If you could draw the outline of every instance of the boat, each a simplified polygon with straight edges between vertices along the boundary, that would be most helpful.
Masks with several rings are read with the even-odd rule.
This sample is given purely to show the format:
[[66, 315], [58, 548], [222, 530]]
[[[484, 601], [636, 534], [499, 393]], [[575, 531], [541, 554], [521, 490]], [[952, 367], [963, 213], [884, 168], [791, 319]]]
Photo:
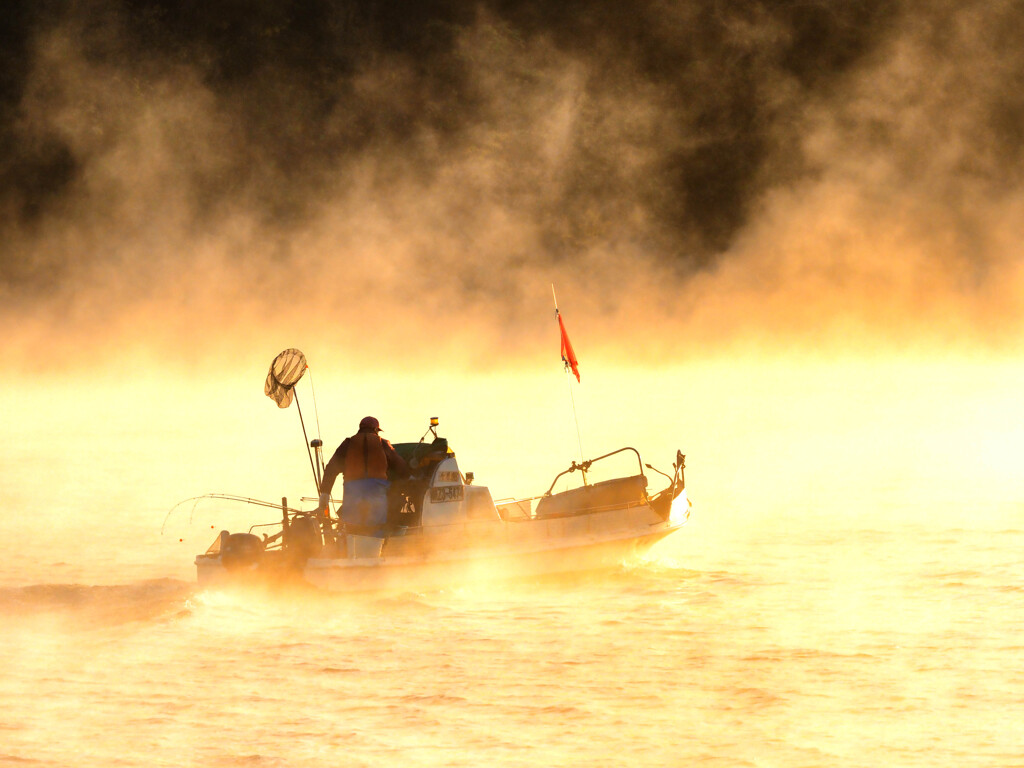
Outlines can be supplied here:
[[[644, 463], [637, 448], [623, 447], [585, 461], [575, 462], [555, 476], [548, 490], [538, 495], [494, 501], [488, 487], [478, 484], [472, 472], [464, 473], [447, 438], [439, 436], [436, 416], [418, 442], [395, 443], [393, 447], [412, 469], [412, 477], [390, 477], [387, 524], [371, 536], [364, 530], [348, 530], [340, 515], [332, 516], [333, 498], [327, 508], [301, 509], [292, 507], [284, 497], [280, 504], [219, 494], [202, 497], [234, 500], [278, 509], [275, 520], [256, 524], [243, 532], [221, 531], [207, 551], [195, 557], [199, 585], [293, 582], [327, 591], [429, 590], [496, 579], [586, 571], [617, 566], [648, 551], [655, 543], [686, 525], [692, 508], [685, 489], [685, 456], [677, 450], [670, 475]], [[618, 467], [626, 459], [637, 471], [592, 483], [592, 468], [603, 461]], [[308, 441], [318, 489], [322, 469], [321, 440]], [[664, 486], [653, 492], [646, 469], [661, 476]], [[579, 486], [555, 491], [558, 484], [577, 477]], [[279, 386], [272, 367], [266, 390]], [[294, 393], [290, 390], [280, 395], [290, 403]], [[306, 361], [290, 361], [291, 369]]]

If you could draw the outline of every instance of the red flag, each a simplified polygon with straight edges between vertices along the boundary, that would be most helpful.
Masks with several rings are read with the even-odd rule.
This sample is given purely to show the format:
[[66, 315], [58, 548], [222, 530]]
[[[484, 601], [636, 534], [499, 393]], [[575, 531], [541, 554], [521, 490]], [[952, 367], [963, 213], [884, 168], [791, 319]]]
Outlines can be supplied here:
[[561, 335], [561, 356], [567, 370], [570, 367], [578, 382], [580, 382], [580, 376], [578, 368], [578, 362], [574, 352], [561, 316], [556, 309]]

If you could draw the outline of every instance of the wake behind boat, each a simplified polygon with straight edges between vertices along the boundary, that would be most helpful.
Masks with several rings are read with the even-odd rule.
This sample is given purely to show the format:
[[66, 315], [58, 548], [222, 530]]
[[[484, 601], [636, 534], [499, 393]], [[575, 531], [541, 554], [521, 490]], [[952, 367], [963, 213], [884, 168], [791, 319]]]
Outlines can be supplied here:
[[[566, 468], [543, 494], [495, 502], [488, 488], [476, 483], [472, 473], [464, 473], [447, 439], [438, 435], [436, 417], [421, 440], [392, 446], [412, 474], [402, 477], [389, 470], [385, 523], [376, 530], [342, 520], [352, 518], [350, 505], [366, 502], [342, 499], [339, 515], [331, 517], [333, 499], [310, 510], [294, 509], [282, 498], [279, 518], [238, 533], [222, 531], [208, 550], [195, 558], [199, 585], [291, 579], [332, 591], [391, 589], [430, 589], [488, 579], [582, 571], [615, 566], [639, 554], [686, 523], [691, 508], [685, 489], [683, 453], [677, 451], [671, 476], [644, 463], [638, 451], [628, 446]], [[294, 384], [305, 369], [305, 359], [298, 350], [287, 350], [276, 358], [266, 385], [267, 394], [286, 405], [292, 401]], [[588, 475], [594, 465], [617, 456], [636, 459], [637, 472], [599, 482], [590, 482]], [[323, 472], [320, 440], [312, 440], [310, 456], [318, 489]], [[579, 471], [580, 487], [555, 492], [559, 480]], [[668, 484], [652, 493], [645, 467], [660, 474]], [[264, 506], [276, 505], [244, 500]]]

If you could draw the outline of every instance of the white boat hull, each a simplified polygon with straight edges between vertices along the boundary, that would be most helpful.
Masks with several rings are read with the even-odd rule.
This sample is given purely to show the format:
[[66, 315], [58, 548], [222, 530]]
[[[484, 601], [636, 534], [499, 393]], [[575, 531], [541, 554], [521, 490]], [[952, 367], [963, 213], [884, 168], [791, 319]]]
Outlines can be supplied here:
[[464, 585], [520, 578], [597, 570], [615, 567], [643, 553], [674, 529], [667, 528], [659, 532], [640, 537], [613, 540], [567, 543], [562, 546], [531, 550], [478, 552], [458, 558], [441, 559], [389, 557], [385, 556], [378, 559], [318, 559], [309, 561], [304, 570], [304, 579], [312, 585], [330, 591], [396, 590], [405, 591], [432, 590], [455, 584]]
[[442, 454], [420, 496], [420, 519], [385, 538], [353, 535], [354, 527], [339, 537], [321, 518], [296, 515], [284, 530], [287, 545], [270, 552], [255, 534], [221, 534], [226, 550], [219, 546], [196, 558], [198, 582], [204, 586], [228, 582], [297, 582], [328, 591], [429, 590], [453, 584], [470, 585], [478, 582], [613, 567], [643, 551], [687, 522], [690, 507], [681, 479], [659, 494], [648, 496], [646, 477], [641, 474], [596, 483], [531, 499], [495, 504], [487, 488], [466, 483], [453, 454]]
[[[679, 520], [664, 520], [645, 504], [630, 507], [556, 519], [468, 523], [382, 539], [350, 536], [347, 549], [352, 556], [310, 558], [303, 567], [293, 572], [292, 577], [319, 589], [335, 592], [368, 591], [428, 591], [452, 585], [470, 585], [491, 581], [613, 568], [647, 551], [653, 544], [686, 524], [685, 512]], [[251, 581], [260, 577], [255, 567], [227, 570], [218, 557], [200, 556], [196, 560], [199, 585], [212, 586]], [[281, 579], [279, 573], [268, 577]]]

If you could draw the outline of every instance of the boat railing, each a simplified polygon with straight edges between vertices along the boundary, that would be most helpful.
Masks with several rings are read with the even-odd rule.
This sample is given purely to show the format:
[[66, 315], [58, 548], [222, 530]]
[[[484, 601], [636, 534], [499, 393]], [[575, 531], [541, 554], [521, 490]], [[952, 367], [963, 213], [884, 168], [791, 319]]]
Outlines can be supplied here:
[[632, 447], [627, 446], [595, 458], [583, 461], [580, 463], [573, 461], [570, 467], [557, 475], [554, 479], [545, 496], [550, 496], [559, 479], [568, 474], [580, 470], [582, 474], [584, 485], [587, 485], [586, 475], [594, 463], [626, 451], [631, 451], [636, 455], [639, 467], [639, 474], [646, 479], [643, 462], [638, 450]]
[[526, 498], [507, 498], [496, 500], [494, 503], [501, 518], [506, 521], [515, 520], [528, 520], [534, 518], [534, 503], [544, 496], [535, 496]]

